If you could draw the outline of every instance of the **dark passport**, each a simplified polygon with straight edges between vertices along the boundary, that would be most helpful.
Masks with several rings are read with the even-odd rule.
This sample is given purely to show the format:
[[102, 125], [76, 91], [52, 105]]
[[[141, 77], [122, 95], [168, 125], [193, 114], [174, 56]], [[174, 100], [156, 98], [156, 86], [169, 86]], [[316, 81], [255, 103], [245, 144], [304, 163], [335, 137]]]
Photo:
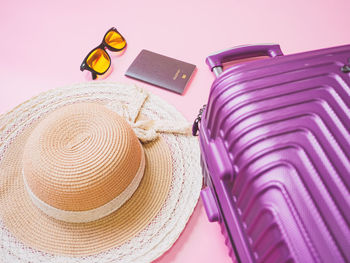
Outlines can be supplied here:
[[143, 81], [150, 84], [181, 94], [182, 94], [190, 79], [196, 67], [195, 65], [178, 60], [162, 55], [146, 50], [142, 50], [130, 66], [125, 74], [126, 76]]

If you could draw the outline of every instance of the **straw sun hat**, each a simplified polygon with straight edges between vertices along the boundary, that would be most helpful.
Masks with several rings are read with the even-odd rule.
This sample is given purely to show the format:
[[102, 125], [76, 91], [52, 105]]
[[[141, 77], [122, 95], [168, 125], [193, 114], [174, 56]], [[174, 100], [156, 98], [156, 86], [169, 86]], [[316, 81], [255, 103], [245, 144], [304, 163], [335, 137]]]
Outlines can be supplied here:
[[197, 202], [201, 185], [201, 175], [199, 165], [199, 150], [197, 140], [188, 134], [188, 124], [178, 111], [157, 97], [134, 86], [100, 82], [83, 84], [48, 91], [27, 101], [0, 117], [0, 262], [150, 262], [170, 248], [183, 229]]

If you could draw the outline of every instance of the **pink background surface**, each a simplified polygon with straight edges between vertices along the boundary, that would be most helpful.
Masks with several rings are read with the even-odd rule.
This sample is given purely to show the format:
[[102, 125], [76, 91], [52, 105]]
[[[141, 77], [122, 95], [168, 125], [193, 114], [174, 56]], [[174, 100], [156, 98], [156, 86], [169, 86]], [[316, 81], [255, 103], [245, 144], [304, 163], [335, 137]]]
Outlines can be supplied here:
[[[0, 65], [0, 114], [4, 113], [22, 102], [43, 91], [62, 86], [86, 81], [86, 74], [80, 72], [79, 67], [86, 54], [100, 43], [105, 32], [112, 26], [117, 27], [127, 40], [128, 48], [122, 56], [112, 58], [113, 72], [106, 80], [127, 83], [136, 83], [173, 104], [191, 121], [195, 118], [200, 107], [206, 102], [213, 76], [204, 62], [208, 54], [237, 45], [263, 43], [279, 43], [286, 54], [350, 43], [350, 36], [348, 28], [350, 1], [314, 0], [296, 0], [292, 1], [270, 0], [261, 1], [225, 0], [220, 1], [192, 0], [167, 1], [161, 0], [135, 1], [83, 1], [61, 0], [59, 1], [1, 1], [0, 10], [0, 48], [1, 52]], [[200, 200], [183, 233], [173, 247], [155, 262], [230, 262], [218, 225], [207, 221], [202, 202]], [[143, 48], [189, 62], [197, 65], [198, 69], [191, 83], [183, 96], [172, 93], [126, 78], [124, 73], [135, 57]]]

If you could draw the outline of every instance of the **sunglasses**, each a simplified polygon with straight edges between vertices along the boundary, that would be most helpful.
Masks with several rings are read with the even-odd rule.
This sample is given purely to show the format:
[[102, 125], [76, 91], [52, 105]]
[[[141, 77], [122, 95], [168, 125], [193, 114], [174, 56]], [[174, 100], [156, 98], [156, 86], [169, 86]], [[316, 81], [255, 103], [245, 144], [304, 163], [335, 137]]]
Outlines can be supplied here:
[[87, 70], [91, 72], [94, 80], [97, 78], [97, 75], [102, 75], [106, 73], [110, 67], [111, 63], [111, 59], [109, 55], [106, 51], [107, 48], [110, 51], [115, 52], [122, 51], [126, 46], [126, 41], [122, 35], [118, 32], [116, 28], [112, 27], [105, 35], [101, 44], [88, 53], [88, 54], [83, 61], [80, 67], [81, 71]]

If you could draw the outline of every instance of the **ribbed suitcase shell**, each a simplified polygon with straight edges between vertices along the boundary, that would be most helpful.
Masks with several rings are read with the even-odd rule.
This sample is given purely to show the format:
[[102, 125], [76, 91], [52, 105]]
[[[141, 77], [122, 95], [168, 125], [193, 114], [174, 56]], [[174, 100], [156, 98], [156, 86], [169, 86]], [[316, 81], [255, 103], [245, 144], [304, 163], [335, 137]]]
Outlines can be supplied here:
[[350, 262], [350, 101], [350, 73], [341, 69], [350, 62], [350, 45], [265, 59], [234, 66], [221, 74], [214, 82], [211, 88], [207, 106], [203, 113], [200, 128], [200, 143], [202, 155], [202, 165], [205, 182], [208, 187], [202, 190], [201, 196], [210, 221], [219, 221], [230, 250], [231, 257], [241, 262]]

